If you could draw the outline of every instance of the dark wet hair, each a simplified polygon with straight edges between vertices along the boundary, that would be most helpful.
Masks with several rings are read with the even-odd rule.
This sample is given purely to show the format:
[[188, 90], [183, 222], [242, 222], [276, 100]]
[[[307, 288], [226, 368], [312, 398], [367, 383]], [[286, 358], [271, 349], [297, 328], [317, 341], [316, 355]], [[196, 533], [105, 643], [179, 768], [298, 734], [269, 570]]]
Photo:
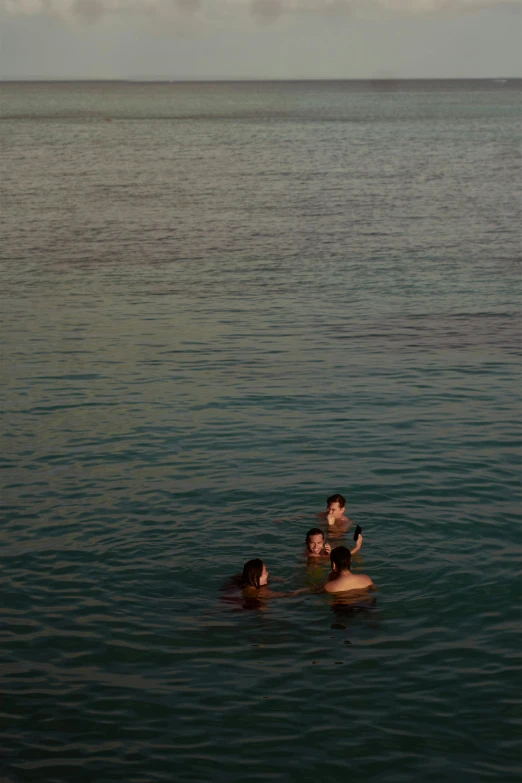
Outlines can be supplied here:
[[308, 546], [310, 538], [313, 536], [317, 535], [321, 535], [324, 541], [324, 532], [320, 529], [316, 527], [314, 527], [309, 530], [306, 535], [306, 545]]
[[246, 587], [251, 586], [255, 588], [260, 588], [260, 580], [263, 570], [263, 562], [261, 559], [257, 558], [248, 561], [243, 567], [242, 580], [242, 587]]
[[339, 571], [343, 571], [350, 570], [351, 560], [351, 554], [349, 549], [343, 546], [339, 546], [332, 550], [330, 557], [332, 568], [335, 563]]
[[346, 504], [345, 498], [340, 494], [337, 493], [327, 498], [327, 507], [330, 507], [333, 503], [338, 502], [340, 507], [340, 508], [344, 508]]

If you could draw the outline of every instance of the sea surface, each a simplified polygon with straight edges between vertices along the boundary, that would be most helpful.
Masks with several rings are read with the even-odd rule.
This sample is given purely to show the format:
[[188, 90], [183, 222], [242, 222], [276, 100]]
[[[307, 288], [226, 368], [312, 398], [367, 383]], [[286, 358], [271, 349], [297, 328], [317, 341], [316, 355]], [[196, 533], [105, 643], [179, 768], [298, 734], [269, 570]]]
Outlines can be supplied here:
[[[483, 782], [521, 779], [521, 574], [521, 81], [462, 82], [10, 83], [0, 84], [2, 349], [0, 585], [0, 780], [4, 783], [192, 783]], [[367, 599], [346, 604], [317, 591], [328, 575], [327, 565], [306, 566], [303, 539], [333, 492], [345, 494], [349, 518], [363, 527], [364, 545], [354, 560], [353, 571], [368, 573], [379, 589]], [[265, 560], [274, 589], [286, 592], [309, 585], [312, 591], [253, 604], [232, 601], [223, 584], [253, 556]]]

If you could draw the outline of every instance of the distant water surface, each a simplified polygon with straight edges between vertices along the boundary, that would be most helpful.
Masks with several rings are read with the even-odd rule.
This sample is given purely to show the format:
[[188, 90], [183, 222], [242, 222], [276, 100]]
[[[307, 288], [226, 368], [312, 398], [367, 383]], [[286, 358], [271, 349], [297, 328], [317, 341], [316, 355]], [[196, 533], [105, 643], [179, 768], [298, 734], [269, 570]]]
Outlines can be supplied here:
[[[115, 83], [0, 83], [0, 136], [2, 143], [2, 379], [0, 575], [0, 779], [5, 783], [323, 781], [355, 779], [369, 783], [515, 781], [521, 776], [520, 529], [520, 251], [521, 235], [520, 80], [471, 82]], [[255, 610], [225, 600], [221, 585], [252, 556], [265, 559], [277, 590], [320, 585], [328, 569], [306, 567], [302, 558], [304, 535], [335, 490], [346, 494], [349, 517], [363, 526], [364, 544], [353, 568], [371, 574], [380, 591], [354, 608], [313, 592], [272, 601]]]

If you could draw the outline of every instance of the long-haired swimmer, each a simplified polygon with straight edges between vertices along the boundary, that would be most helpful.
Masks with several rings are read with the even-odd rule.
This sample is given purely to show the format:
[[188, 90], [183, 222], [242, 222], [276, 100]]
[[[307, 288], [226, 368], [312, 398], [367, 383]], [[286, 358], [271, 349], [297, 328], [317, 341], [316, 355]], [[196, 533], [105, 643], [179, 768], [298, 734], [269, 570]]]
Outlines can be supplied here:
[[307, 592], [308, 588], [302, 588], [289, 592], [276, 592], [269, 589], [268, 584], [269, 571], [261, 559], [258, 558], [247, 561], [244, 565], [240, 584], [244, 597], [268, 598], [293, 596], [303, 592]]
[[256, 558], [246, 562], [243, 568], [241, 586], [244, 589], [252, 588], [258, 590], [262, 587], [267, 585], [269, 573], [265, 565], [261, 559]]

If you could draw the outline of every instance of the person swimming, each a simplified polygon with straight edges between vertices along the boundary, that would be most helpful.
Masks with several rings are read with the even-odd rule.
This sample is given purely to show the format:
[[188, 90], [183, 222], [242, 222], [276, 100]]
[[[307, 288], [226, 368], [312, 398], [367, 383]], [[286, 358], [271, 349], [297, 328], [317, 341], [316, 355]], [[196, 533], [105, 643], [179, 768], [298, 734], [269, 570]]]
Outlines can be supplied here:
[[327, 508], [325, 514], [326, 519], [329, 526], [335, 526], [338, 528], [342, 528], [343, 532], [348, 529], [350, 522], [349, 518], [345, 514], [346, 500], [341, 494], [337, 493], [327, 498]]
[[320, 528], [314, 527], [307, 532], [305, 541], [306, 545], [305, 555], [310, 558], [316, 558], [325, 557], [329, 555], [331, 551], [331, 547], [329, 543], [325, 541], [325, 536], [323, 532]]
[[[319, 515], [327, 524], [328, 535], [333, 539], [337, 539], [342, 538], [344, 534], [350, 527], [352, 523], [350, 519], [345, 515], [346, 501], [342, 494], [337, 493], [327, 498], [327, 506], [326, 511]], [[351, 551], [351, 554], [355, 554], [362, 546], [363, 540], [360, 526], [357, 526], [354, 538], [356, 545]]]
[[288, 592], [278, 592], [270, 590], [268, 586], [268, 580], [269, 572], [266, 566], [261, 559], [255, 558], [245, 563], [239, 585], [245, 598], [254, 598], [259, 599], [263, 598], [286, 597], [294, 596], [300, 593], [309, 591], [307, 587], [301, 588]]
[[[309, 558], [326, 558], [332, 551], [331, 546], [326, 540], [324, 532], [320, 528], [314, 527], [307, 532], [305, 541], [306, 545], [305, 555]], [[351, 555], [355, 554], [361, 547], [363, 540], [360, 526], [357, 526], [354, 538], [356, 545], [350, 551]]]
[[351, 554], [349, 549], [343, 546], [338, 546], [331, 552], [330, 559], [332, 567], [332, 571], [327, 582], [323, 587], [326, 592], [333, 593], [359, 590], [363, 590], [373, 585], [371, 578], [365, 574], [352, 574], [350, 570], [351, 562]]
[[256, 558], [246, 562], [243, 568], [241, 583], [242, 589], [252, 588], [258, 590], [262, 587], [267, 585], [269, 573], [265, 565], [261, 559]]
[[341, 538], [351, 525], [351, 520], [345, 514], [346, 500], [341, 494], [337, 493], [327, 498], [326, 511], [319, 515], [326, 523], [329, 536], [333, 538]]

